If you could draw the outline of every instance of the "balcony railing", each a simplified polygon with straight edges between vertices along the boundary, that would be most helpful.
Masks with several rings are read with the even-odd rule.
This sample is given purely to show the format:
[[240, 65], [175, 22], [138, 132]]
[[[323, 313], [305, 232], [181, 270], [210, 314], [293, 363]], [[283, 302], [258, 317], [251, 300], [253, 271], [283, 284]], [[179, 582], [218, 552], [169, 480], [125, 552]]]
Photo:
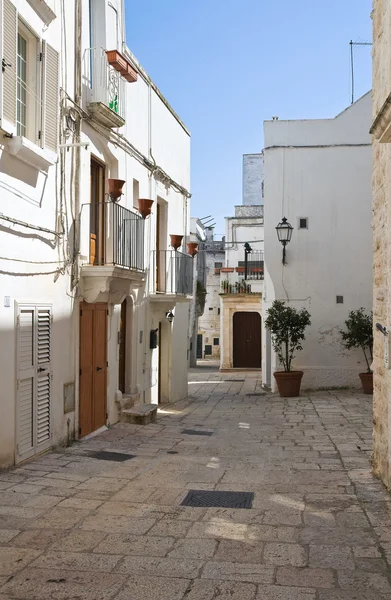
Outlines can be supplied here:
[[125, 122], [125, 99], [126, 81], [117, 70], [109, 64], [105, 50], [101, 48], [99, 49], [91, 49], [86, 52], [84, 63], [84, 81], [89, 85], [91, 92], [88, 109], [92, 116], [101, 123], [110, 128], [123, 126]]
[[253, 294], [262, 293], [263, 285], [259, 279], [255, 280], [250, 283], [243, 278], [242, 274], [232, 269], [232, 272], [228, 272], [226, 268], [220, 275], [220, 294]]
[[251, 280], [264, 280], [264, 255], [263, 251], [255, 251], [250, 252], [247, 257], [247, 261], [239, 261], [236, 271], [242, 275], [246, 281]]
[[89, 265], [94, 266], [111, 265], [144, 272], [144, 220], [138, 215], [118, 204], [110, 202], [92, 203], [84, 207], [89, 212], [90, 248]]
[[152, 251], [151, 272], [151, 293], [171, 294], [182, 295], [191, 295], [193, 291], [193, 259], [189, 256], [173, 250]]

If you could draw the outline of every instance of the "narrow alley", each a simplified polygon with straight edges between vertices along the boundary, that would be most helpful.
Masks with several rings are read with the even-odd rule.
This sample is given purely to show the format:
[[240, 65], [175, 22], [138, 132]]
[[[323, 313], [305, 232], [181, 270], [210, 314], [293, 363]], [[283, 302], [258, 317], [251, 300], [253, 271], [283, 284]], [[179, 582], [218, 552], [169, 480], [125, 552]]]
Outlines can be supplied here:
[[[360, 393], [320, 392], [287, 401], [263, 392], [258, 372], [221, 374], [205, 365], [189, 372], [189, 399], [160, 409], [157, 423], [144, 426], [118, 424], [102, 434], [68, 448], [57, 449], [18, 468], [0, 473], [0, 600], [215, 600], [390, 600], [391, 588], [387, 559], [391, 560], [391, 497], [370, 471], [372, 424], [371, 398]], [[219, 495], [189, 494], [196, 506], [180, 506], [190, 491], [231, 492]], [[247, 496], [233, 497], [233, 492], [249, 492]], [[229, 508], [230, 501], [244, 508]]]

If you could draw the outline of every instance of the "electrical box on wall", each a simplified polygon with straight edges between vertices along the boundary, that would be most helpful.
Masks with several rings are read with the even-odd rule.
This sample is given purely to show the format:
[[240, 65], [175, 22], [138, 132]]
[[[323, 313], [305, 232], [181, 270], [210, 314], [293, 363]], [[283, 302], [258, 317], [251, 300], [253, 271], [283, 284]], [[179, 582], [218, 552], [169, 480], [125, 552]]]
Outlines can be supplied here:
[[158, 329], [154, 329], [150, 331], [150, 349], [154, 349], [158, 347]]

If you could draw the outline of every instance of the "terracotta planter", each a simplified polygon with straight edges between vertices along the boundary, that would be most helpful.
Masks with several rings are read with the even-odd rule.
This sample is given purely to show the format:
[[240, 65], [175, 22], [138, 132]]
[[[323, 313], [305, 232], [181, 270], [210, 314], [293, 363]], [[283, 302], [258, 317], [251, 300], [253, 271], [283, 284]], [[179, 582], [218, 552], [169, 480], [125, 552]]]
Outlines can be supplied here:
[[198, 252], [198, 243], [192, 242], [191, 242], [187, 244], [188, 252], [193, 258]]
[[132, 66], [128, 61], [127, 66], [127, 72], [122, 76], [130, 83], [136, 82], [138, 78], [138, 74], [136, 70], [132, 67]]
[[181, 246], [183, 235], [180, 235], [170, 234], [170, 245], [176, 250]]
[[122, 194], [122, 189], [125, 183], [127, 183], [123, 180], [115, 179], [108, 179], [108, 192], [111, 200], [115, 201], [119, 199]]
[[367, 372], [365, 373], [361, 373], [359, 374], [361, 381], [364, 393], [365, 394], [373, 394], [373, 373], [369, 373]]
[[277, 384], [280, 395], [280, 397], [296, 397], [300, 395], [300, 390], [301, 382], [303, 375], [303, 371], [293, 371], [289, 372], [275, 372], [274, 374]]
[[153, 200], [149, 199], [138, 199], [138, 207], [139, 211], [143, 218], [144, 219], [145, 219], [151, 214], [152, 206], [154, 202]]
[[128, 62], [122, 54], [116, 50], [106, 51], [107, 58], [110, 65], [116, 70], [121, 73], [122, 76], [128, 73]]

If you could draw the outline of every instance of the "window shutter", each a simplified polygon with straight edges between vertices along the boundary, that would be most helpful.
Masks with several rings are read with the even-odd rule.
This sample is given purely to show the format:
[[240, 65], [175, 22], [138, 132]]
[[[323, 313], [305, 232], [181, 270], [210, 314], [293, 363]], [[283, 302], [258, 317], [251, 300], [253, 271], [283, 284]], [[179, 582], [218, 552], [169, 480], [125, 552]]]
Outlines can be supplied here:
[[38, 369], [37, 380], [37, 398], [36, 425], [37, 437], [36, 441], [38, 450], [46, 442], [50, 441], [51, 433], [50, 403], [51, 391], [51, 308], [38, 308], [37, 313], [37, 365]]
[[18, 376], [18, 394], [17, 417], [17, 452], [20, 459], [29, 458], [34, 452], [34, 425], [33, 421], [34, 407], [34, 390], [35, 376], [34, 353], [34, 329], [35, 313], [34, 308], [26, 308], [19, 311]]
[[43, 147], [56, 153], [58, 149], [59, 104], [59, 54], [55, 49], [45, 42], [43, 42], [43, 104], [42, 120], [43, 132]]
[[4, 72], [2, 74], [1, 123], [2, 128], [10, 133], [16, 133], [16, 112], [17, 64], [17, 10], [10, 0], [3, 0], [3, 21], [2, 19], [3, 39], [2, 58], [6, 64]]

